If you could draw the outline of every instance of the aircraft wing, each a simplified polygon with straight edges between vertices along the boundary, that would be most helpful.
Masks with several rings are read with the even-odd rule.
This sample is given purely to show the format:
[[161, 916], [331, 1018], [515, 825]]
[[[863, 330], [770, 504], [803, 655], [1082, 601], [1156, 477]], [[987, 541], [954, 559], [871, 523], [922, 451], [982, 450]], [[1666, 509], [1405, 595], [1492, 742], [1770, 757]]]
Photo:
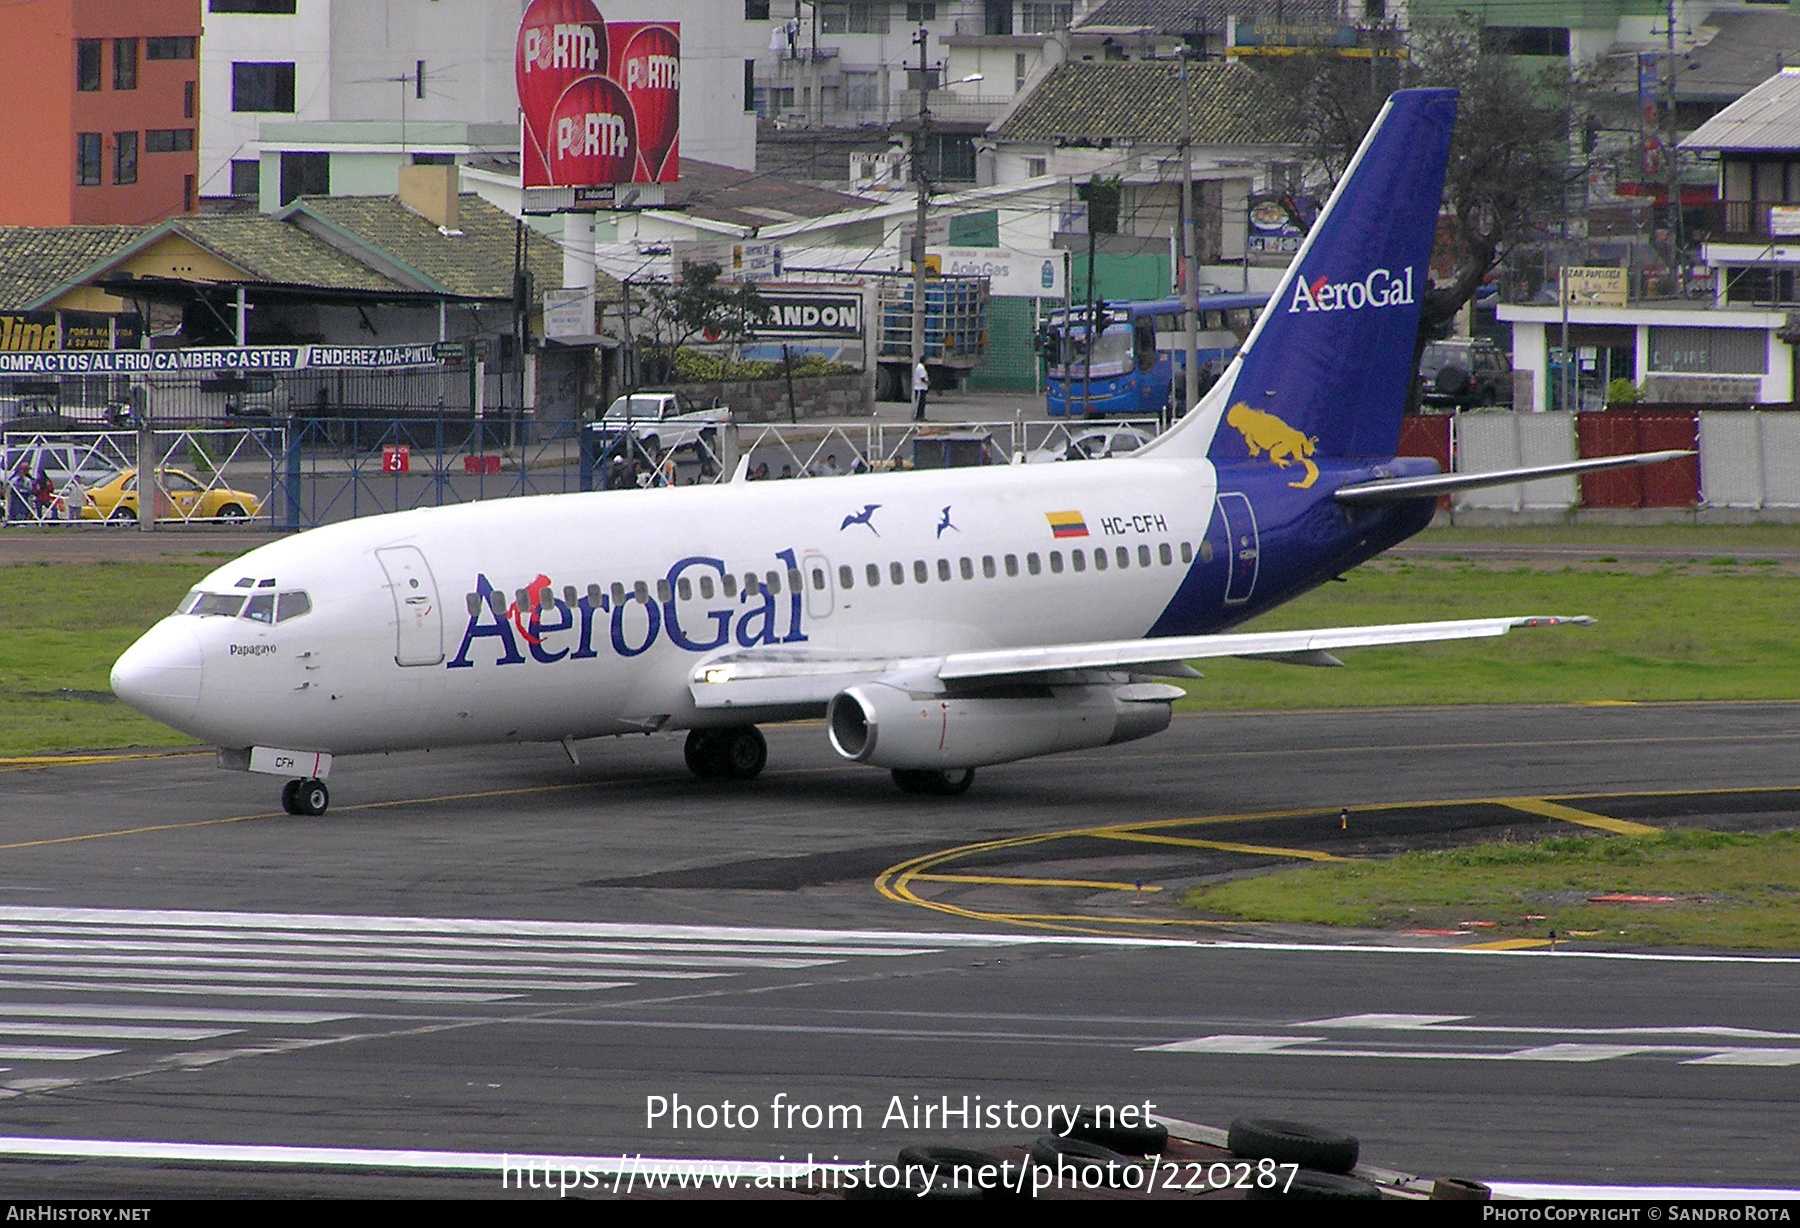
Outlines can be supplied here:
[[1335, 490], [1334, 497], [1339, 503], [1351, 505], [1376, 504], [1436, 496], [1453, 492], [1629, 466], [1643, 466], [1694, 455], [1693, 450], [1669, 450], [1656, 452], [1592, 458], [1549, 465], [1473, 473], [1462, 472], [1380, 480], [1349, 485]]
[[1045, 676], [1093, 671], [1123, 671], [1171, 676], [1194, 676], [1184, 661], [1220, 657], [1248, 657], [1318, 665], [1338, 664], [1329, 654], [1334, 649], [1494, 637], [1519, 627], [1593, 624], [1586, 616], [1522, 616], [1418, 623], [1144, 639], [954, 653], [941, 656], [885, 656], [770, 649], [731, 653], [703, 663], [690, 676], [690, 690], [698, 707], [705, 709], [826, 703], [848, 684], [879, 679], [912, 690], [939, 692], [949, 683], [980, 680], [1043, 680]]

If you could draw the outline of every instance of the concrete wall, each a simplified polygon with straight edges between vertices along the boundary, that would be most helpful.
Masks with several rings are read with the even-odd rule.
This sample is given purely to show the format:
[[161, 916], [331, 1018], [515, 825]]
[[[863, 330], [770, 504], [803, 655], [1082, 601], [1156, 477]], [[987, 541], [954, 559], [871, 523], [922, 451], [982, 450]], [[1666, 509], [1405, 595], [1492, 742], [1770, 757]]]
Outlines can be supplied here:
[[[673, 386], [696, 404], [707, 405], [716, 402], [728, 406], [739, 422], [781, 422], [789, 419], [789, 384], [784, 378], [764, 380], [679, 384]], [[792, 382], [795, 415], [802, 418], [865, 415], [873, 412], [873, 388], [867, 376], [860, 373], [828, 376], [795, 377]]]

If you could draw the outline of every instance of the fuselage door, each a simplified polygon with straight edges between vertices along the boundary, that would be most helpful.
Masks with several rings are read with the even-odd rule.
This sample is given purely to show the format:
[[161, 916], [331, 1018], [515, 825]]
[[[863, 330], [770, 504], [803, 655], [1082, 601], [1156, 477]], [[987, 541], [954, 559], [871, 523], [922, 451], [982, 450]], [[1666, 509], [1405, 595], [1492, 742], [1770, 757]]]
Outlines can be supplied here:
[[1246, 495], [1239, 492], [1221, 492], [1218, 497], [1218, 505], [1228, 544], [1229, 571], [1224, 602], [1228, 605], [1241, 604], [1249, 600], [1253, 592], [1259, 568], [1259, 542], [1257, 526], [1252, 506]]
[[397, 627], [396, 662], [402, 666], [430, 666], [440, 664], [444, 659], [441, 605], [435, 581], [422, 553], [414, 546], [396, 546], [377, 550], [376, 555], [386, 575], [394, 603]]
[[815, 619], [827, 617], [833, 611], [835, 596], [835, 580], [829, 560], [822, 554], [816, 551], [808, 551], [801, 557], [801, 575], [806, 588], [806, 608], [808, 616]]

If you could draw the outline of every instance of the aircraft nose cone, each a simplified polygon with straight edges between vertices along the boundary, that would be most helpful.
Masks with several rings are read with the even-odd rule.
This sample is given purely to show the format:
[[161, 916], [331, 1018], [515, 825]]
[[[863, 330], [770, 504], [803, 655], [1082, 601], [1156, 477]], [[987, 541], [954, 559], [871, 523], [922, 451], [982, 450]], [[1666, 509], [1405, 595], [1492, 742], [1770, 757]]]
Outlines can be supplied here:
[[111, 686], [119, 699], [138, 712], [180, 729], [193, 718], [199, 705], [202, 676], [202, 652], [198, 635], [186, 619], [168, 619], [149, 630], [118, 659], [111, 672]]

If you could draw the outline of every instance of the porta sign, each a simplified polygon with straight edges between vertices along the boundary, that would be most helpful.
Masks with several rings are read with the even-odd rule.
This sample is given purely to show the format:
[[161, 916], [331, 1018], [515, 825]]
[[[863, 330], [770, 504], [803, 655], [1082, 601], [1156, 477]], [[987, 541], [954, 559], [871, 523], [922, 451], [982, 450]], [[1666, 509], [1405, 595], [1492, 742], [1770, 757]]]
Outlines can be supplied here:
[[674, 182], [678, 176], [680, 57], [679, 24], [670, 22], [605, 22], [593, 0], [531, 0], [522, 21], [515, 50], [515, 77], [521, 112], [522, 187], [527, 188], [580, 188], [611, 184]]

